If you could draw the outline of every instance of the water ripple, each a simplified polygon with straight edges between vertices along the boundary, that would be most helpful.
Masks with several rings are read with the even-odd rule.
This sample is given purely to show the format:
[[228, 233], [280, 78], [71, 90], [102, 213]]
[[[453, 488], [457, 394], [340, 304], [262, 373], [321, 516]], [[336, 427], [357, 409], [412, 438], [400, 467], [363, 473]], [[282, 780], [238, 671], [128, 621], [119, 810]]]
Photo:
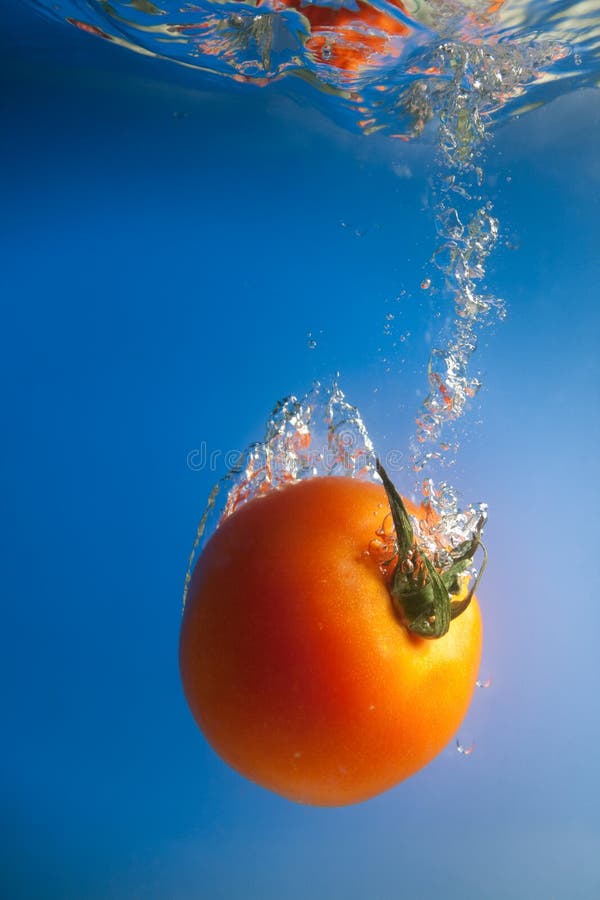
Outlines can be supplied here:
[[508, 61], [503, 70], [503, 83], [494, 85], [483, 111], [496, 119], [540, 105], [562, 91], [583, 85], [598, 85], [600, 77], [600, 9], [594, 0], [404, 0], [321, 0], [316, 4], [301, 0], [259, 0], [255, 3], [198, 1], [193, 3], [141, 0], [114, 2], [97, 0], [28, 0], [32, 5], [82, 31], [137, 52], [171, 60], [187, 67], [262, 86], [289, 75], [304, 78], [350, 111], [354, 127], [365, 132], [385, 130], [405, 139], [415, 136], [437, 112], [436, 101], [441, 86], [453, 77], [451, 61], [439, 53], [445, 42], [481, 48]]

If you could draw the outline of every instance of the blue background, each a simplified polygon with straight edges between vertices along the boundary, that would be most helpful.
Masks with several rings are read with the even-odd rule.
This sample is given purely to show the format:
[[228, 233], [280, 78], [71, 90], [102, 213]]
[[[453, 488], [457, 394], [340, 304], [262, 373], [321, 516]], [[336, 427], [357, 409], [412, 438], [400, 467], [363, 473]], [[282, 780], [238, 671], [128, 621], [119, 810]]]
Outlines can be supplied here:
[[[469, 499], [488, 501], [490, 565], [479, 594], [487, 626], [482, 678], [493, 676], [493, 687], [477, 691], [460, 739], [477, 747], [467, 758], [450, 746], [427, 770], [379, 798], [353, 808], [324, 810], [295, 806], [243, 780], [215, 758], [190, 718], [180, 689], [176, 664], [182, 582], [193, 535], [209, 489], [224, 471], [223, 454], [258, 438], [274, 401], [340, 369], [342, 387], [361, 410], [378, 448], [405, 450], [425, 383], [428, 336], [439, 328], [434, 302], [418, 289], [435, 242], [428, 183], [434, 172], [431, 147], [352, 135], [314, 106], [311, 91], [291, 83], [264, 90], [243, 90], [126, 52], [2, 0], [1, 76], [2, 316], [0, 363], [4, 391], [1, 485], [3, 503], [2, 548], [2, 893], [9, 898], [290, 898], [444, 898], [592, 900], [600, 895], [597, 516], [600, 97], [583, 90], [497, 129], [486, 176], [507, 243], [490, 260], [489, 283], [510, 305], [507, 321], [487, 330], [477, 355], [485, 384], [465, 432], [454, 480]], [[221, 453], [215, 471], [190, 469], [186, 457], [202, 445]], [[397, 335], [411, 331], [400, 349], [383, 330], [390, 309]], [[413, 481], [405, 470], [395, 480], [408, 491]]]

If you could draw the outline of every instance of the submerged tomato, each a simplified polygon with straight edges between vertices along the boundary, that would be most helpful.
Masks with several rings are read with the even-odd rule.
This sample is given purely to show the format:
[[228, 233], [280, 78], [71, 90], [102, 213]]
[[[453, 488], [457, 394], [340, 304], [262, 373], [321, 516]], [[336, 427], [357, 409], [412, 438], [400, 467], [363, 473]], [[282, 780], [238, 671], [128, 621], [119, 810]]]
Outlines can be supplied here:
[[[417, 4], [416, 9], [408, 9], [405, 0], [391, 0], [382, 8], [368, 0], [355, 0], [351, 3], [332, 4], [318, 0], [277, 0], [276, 8], [290, 8], [296, 10], [307, 19], [310, 32], [305, 45], [319, 63], [336, 67], [351, 74], [361, 74], [382, 64], [382, 58], [390, 59], [399, 57], [403, 50], [403, 45], [413, 30], [424, 24], [435, 27], [438, 14], [435, 4]], [[495, 14], [503, 4], [505, 0], [482, 0], [466, 6], [472, 10], [470, 15], [471, 25], [486, 24], [489, 16]]]
[[[391, 601], [388, 581], [373, 558], [364, 554], [390, 507], [384, 487], [339, 476], [303, 480], [246, 503], [222, 523], [205, 548], [194, 571], [184, 615], [180, 643], [180, 669], [185, 694], [196, 721], [217, 753], [244, 776], [297, 802], [328, 806], [348, 804], [364, 800], [393, 786], [426, 765], [452, 739], [467, 709], [477, 676], [482, 636], [480, 612], [475, 599], [439, 641], [414, 636], [400, 621]], [[407, 504], [412, 515], [419, 511]]]

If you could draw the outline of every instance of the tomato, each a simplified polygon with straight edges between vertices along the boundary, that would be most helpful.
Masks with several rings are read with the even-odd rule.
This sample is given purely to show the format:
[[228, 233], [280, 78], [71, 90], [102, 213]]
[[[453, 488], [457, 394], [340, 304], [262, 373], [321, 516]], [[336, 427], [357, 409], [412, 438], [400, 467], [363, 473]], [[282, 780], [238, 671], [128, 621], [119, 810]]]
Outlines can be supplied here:
[[[363, 801], [397, 784], [430, 762], [452, 738], [466, 713], [477, 677], [482, 639], [481, 615], [475, 598], [438, 641], [413, 634], [401, 621], [391, 599], [390, 580], [368, 550], [390, 507], [385, 489], [377, 484], [343, 477], [321, 477], [293, 483], [248, 502], [223, 521], [206, 546], [193, 573], [181, 629], [180, 668], [184, 692], [196, 722], [218, 754], [245, 777], [293, 801], [332, 807]], [[424, 515], [423, 511], [405, 503], [412, 515]]]
[[[377, 64], [377, 55], [396, 57], [400, 54], [400, 47], [394, 44], [391, 38], [406, 37], [411, 31], [402, 21], [362, 0], [357, 0], [350, 8], [321, 6], [317, 4], [300, 4], [299, 11], [309, 20], [311, 32], [306, 45], [319, 63], [331, 65], [353, 73], [358, 73]], [[402, 3], [397, 2], [392, 4], [404, 11]], [[330, 40], [333, 33], [336, 37], [335, 41]]]
[[[424, 4], [409, 12], [403, 0], [390, 0], [386, 8], [379, 8], [368, 0], [355, 0], [350, 4], [333, 5], [300, 0], [277, 0], [276, 8], [294, 8], [307, 19], [310, 31], [306, 46], [320, 64], [334, 66], [352, 74], [360, 74], [381, 65], [381, 57], [390, 59], [400, 57], [404, 41], [413, 31], [411, 16], [415, 18], [415, 25], [422, 23], [433, 25], [436, 20], [436, 4]], [[485, 23], [487, 17], [495, 14], [503, 4], [504, 0], [481, 1], [466, 6], [475, 8], [470, 15], [472, 24]], [[404, 18], [393, 13], [395, 7]]]

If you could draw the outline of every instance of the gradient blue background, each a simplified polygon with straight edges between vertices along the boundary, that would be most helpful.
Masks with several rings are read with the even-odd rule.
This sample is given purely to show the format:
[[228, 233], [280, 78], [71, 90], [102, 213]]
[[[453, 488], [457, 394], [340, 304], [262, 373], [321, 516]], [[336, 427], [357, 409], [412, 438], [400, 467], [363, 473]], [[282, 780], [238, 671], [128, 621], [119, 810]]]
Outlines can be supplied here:
[[[191, 542], [208, 490], [225, 469], [192, 471], [185, 460], [201, 444], [224, 453], [257, 438], [274, 401], [340, 369], [342, 388], [361, 409], [378, 448], [405, 450], [425, 380], [428, 333], [436, 334], [435, 305], [418, 288], [435, 243], [428, 184], [433, 172], [431, 147], [353, 136], [314, 108], [309, 90], [290, 83], [267, 91], [242, 90], [121, 50], [1, 0], [2, 234], [0, 368], [4, 390], [0, 480], [2, 495], [2, 695], [0, 891], [6, 898], [279, 898], [542, 900], [594, 900], [600, 896], [598, 653], [598, 304], [600, 220], [600, 94], [583, 91], [497, 129], [487, 168], [488, 184], [507, 240], [490, 261], [489, 283], [510, 304], [507, 321], [488, 330], [477, 357], [486, 384], [468, 424], [454, 480], [469, 499], [488, 501], [490, 565], [480, 592], [487, 630], [482, 675], [494, 677], [492, 689], [477, 692], [460, 736], [477, 747], [467, 759], [450, 746], [430, 767], [393, 791], [355, 808], [325, 810], [297, 807], [241, 779], [217, 759], [193, 724], [180, 691], [176, 661], [182, 582]], [[385, 313], [393, 310], [396, 334], [411, 332], [400, 354], [384, 333]], [[408, 491], [412, 482], [406, 470], [395, 478]], [[319, 341], [315, 351], [306, 347], [310, 330]]]

